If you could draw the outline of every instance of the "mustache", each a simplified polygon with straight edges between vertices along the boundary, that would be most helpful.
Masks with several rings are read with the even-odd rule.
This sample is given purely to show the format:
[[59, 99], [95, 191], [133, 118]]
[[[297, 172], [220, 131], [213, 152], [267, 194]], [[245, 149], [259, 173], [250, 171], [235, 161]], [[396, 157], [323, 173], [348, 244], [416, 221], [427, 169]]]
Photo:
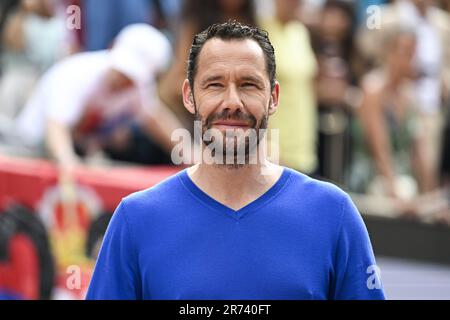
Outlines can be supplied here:
[[205, 124], [206, 128], [210, 128], [211, 127], [213, 122], [220, 120], [231, 120], [244, 121], [248, 123], [250, 127], [254, 128], [257, 124], [257, 120], [254, 116], [247, 114], [244, 113], [239, 110], [238, 110], [231, 114], [230, 113], [229, 111], [225, 109], [220, 112], [210, 115], [206, 120]]

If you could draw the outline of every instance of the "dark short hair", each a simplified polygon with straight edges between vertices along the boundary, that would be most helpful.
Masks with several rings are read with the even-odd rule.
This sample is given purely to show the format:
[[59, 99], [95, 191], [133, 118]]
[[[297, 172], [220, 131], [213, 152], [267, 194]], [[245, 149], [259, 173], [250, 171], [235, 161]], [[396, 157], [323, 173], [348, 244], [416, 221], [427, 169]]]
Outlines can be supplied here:
[[198, 57], [203, 47], [208, 40], [215, 38], [223, 40], [241, 40], [250, 39], [256, 41], [263, 51], [264, 53], [266, 64], [266, 70], [270, 79], [271, 91], [275, 87], [276, 73], [276, 66], [274, 49], [269, 39], [267, 32], [258, 28], [258, 27], [242, 24], [236, 21], [228, 21], [228, 22], [212, 25], [205, 30], [195, 36], [189, 53], [187, 71], [187, 75], [191, 88], [193, 88], [194, 80], [197, 70]]

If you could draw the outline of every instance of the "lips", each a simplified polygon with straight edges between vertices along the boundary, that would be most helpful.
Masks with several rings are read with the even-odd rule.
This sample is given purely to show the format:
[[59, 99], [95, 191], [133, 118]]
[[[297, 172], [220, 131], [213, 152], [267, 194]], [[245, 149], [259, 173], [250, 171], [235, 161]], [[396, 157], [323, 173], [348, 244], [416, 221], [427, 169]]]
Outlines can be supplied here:
[[232, 128], [230, 129], [237, 128], [245, 128], [249, 127], [249, 124], [248, 123], [244, 121], [234, 120], [219, 120], [221, 121], [217, 121], [213, 122], [213, 126], [217, 127]]

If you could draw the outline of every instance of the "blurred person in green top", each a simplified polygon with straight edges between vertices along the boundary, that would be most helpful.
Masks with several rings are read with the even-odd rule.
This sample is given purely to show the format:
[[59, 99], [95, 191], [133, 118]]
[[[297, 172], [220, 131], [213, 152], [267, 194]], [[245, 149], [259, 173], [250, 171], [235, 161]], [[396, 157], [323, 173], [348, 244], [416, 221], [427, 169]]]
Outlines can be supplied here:
[[260, 22], [261, 27], [269, 33], [276, 52], [277, 76], [283, 91], [280, 107], [271, 119], [270, 128], [279, 130], [279, 158], [282, 165], [288, 166], [307, 174], [315, 173], [318, 164], [316, 147], [317, 139], [317, 118], [316, 99], [314, 91], [314, 79], [318, 65], [311, 47], [309, 33], [305, 26], [297, 19], [300, 8], [301, 0], [275, 0], [275, 13], [272, 18], [264, 19]]
[[403, 201], [405, 205], [404, 210], [411, 210], [415, 199], [419, 194], [431, 191], [433, 178], [432, 173], [426, 165], [424, 129], [419, 120], [420, 114], [417, 101], [414, 97], [414, 89], [412, 81], [414, 73], [413, 62], [416, 43], [416, 34], [408, 29], [398, 28], [387, 34], [384, 40], [385, 53], [382, 67], [369, 72], [362, 80], [363, 100], [357, 111], [359, 125], [354, 128], [355, 139], [354, 158], [351, 179], [351, 187], [354, 191], [380, 195]]

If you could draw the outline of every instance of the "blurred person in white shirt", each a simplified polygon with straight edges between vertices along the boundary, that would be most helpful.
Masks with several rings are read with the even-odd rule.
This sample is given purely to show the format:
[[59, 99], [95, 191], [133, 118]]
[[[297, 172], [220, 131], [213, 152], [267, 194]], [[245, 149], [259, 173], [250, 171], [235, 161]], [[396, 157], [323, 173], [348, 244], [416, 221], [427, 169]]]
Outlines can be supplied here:
[[[17, 131], [22, 144], [43, 150], [45, 146], [50, 154], [65, 171], [71, 171], [80, 161], [79, 154], [89, 157], [107, 149], [126, 150], [134, 145], [136, 134], [150, 137], [166, 152], [170, 154], [172, 143], [170, 138], [172, 131], [181, 126], [176, 118], [158, 99], [156, 92], [156, 79], [168, 64], [171, 56], [170, 44], [163, 34], [151, 26], [144, 24], [134, 24], [123, 29], [117, 37], [112, 49], [85, 53], [76, 54], [56, 64], [41, 79], [19, 118], [17, 124]], [[151, 152], [151, 150], [140, 150], [140, 152]]]

